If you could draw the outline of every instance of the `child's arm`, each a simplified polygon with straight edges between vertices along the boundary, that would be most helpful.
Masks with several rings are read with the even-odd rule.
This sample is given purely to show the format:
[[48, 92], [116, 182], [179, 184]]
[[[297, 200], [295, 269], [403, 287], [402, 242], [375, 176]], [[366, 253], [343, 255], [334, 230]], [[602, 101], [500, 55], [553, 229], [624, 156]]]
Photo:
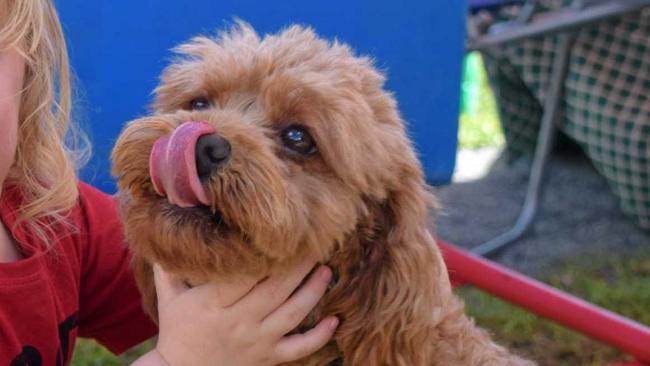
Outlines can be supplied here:
[[306, 283], [298, 290], [294, 291], [316, 263], [309, 260], [286, 273], [269, 277], [261, 282], [251, 278], [233, 282], [205, 284], [189, 289], [180, 281], [171, 277], [159, 268], [154, 268], [159, 308], [160, 333], [156, 349], [135, 362], [133, 366], [145, 366], [162, 365], [166, 366], [187, 365], [270, 366], [303, 358], [323, 347], [330, 339], [338, 323], [334, 316], [323, 320], [314, 328], [303, 334], [284, 336], [296, 327], [317, 303], [324, 293], [331, 278], [331, 271], [322, 265], [310, 275]]
[[79, 183], [80, 201], [79, 207], [72, 213], [71, 217], [78, 231], [73, 237], [77, 241], [80, 267], [78, 322], [78, 335], [82, 337], [93, 338], [113, 353], [120, 354], [141, 342], [154, 336], [157, 332], [156, 326], [143, 311], [140, 297], [130, 265], [131, 257], [123, 236], [121, 223], [115, 199], [84, 183]]

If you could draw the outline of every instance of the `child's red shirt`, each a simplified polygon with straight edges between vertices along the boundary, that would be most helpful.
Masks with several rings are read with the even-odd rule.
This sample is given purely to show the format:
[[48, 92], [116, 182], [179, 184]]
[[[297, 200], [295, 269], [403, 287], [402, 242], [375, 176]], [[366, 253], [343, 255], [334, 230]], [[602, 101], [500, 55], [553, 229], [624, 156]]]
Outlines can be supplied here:
[[58, 228], [58, 240], [49, 251], [40, 251], [27, 248], [34, 240], [26, 230], [14, 227], [20, 205], [20, 195], [10, 189], [5, 191], [0, 202], [0, 216], [25, 253], [26, 258], [12, 263], [0, 263], [0, 366], [63, 366], [69, 364], [77, 336], [93, 338], [115, 353], [120, 353], [154, 335], [157, 331], [155, 326], [142, 311], [140, 297], [129, 265], [130, 258], [123, 236], [115, 199], [85, 184], [80, 183], [80, 201], [70, 214], [72, 225]]

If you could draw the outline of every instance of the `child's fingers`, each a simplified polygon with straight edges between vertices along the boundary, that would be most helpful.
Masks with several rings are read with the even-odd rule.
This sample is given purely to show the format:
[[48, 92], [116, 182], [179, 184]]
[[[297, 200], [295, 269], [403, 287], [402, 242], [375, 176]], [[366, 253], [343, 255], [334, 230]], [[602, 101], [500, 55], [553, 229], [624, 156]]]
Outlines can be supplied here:
[[263, 319], [281, 305], [299, 285], [317, 262], [314, 260], [307, 260], [283, 274], [274, 274], [254, 287], [240, 302], [236, 304], [238, 312], [259, 320]]
[[338, 319], [332, 316], [323, 320], [315, 327], [303, 334], [296, 334], [285, 337], [280, 341], [276, 347], [275, 352], [279, 362], [290, 362], [307, 356], [322, 348], [331, 338], [338, 324]]
[[312, 273], [306, 283], [298, 290], [283, 304], [277, 309], [263, 320], [262, 325], [263, 329], [274, 334], [283, 335], [296, 327], [305, 318], [318, 302], [324, 294], [331, 279], [332, 274], [330, 269], [325, 266], [319, 266], [319, 268]]
[[158, 264], [154, 264], [153, 268], [155, 285], [156, 289], [158, 303], [163, 304], [167, 303], [179, 295], [188, 290], [188, 288], [183, 281], [171, 275], [165, 271]]

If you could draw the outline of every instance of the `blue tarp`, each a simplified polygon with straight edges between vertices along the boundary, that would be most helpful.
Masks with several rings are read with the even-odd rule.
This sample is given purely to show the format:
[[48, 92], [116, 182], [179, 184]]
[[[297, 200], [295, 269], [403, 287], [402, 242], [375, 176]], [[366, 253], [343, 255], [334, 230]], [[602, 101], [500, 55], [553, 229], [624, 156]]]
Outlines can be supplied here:
[[279, 1], [228, 1], [114, 0], [110, 1], [61, 0], [57, 3], [68, 42], [72, 64], [77, 77], [78, 103], [76, 116], [89, 131], [95, 151], [92, 161], [81, 172], [82, 178], [111, 193], [115, 188], [109, 169], [110, 150], [124, 122], [145, 114], [160, 72], [171, 56], [169, 49], [197, 34], [214, 34], [238, 17], [250, 23], [261, 33], [275, 32], [292, 23], [311, 25], [321, 35], [328, 38], [337, 38], [352, 45], [360, 53], [374, 56], [378, 66], [386, 71], [389, 77], [387, 88], [395, 93], [404, 117], [410, 125], [409, 132], [415, 141], [429, 181], [433, 183], [449, 182], [453, 169], [455, 157], [464, 31], [465, 3], [457, 0], [417, 1]]

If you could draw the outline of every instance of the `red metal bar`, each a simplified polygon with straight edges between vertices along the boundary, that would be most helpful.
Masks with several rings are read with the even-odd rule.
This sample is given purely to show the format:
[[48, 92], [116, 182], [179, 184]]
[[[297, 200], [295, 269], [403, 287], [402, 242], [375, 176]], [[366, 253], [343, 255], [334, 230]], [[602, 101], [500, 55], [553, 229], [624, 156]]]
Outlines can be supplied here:
[[522, 275], [483, 258], [477, 257], [451, 245], [438, 241], [447, 265], [451, 280], [455, 283], [467, 283], [482, 289], [496, 296], [582, 333], [595, 339], [602, 341], [636, 357], [640, 361], [650, 364], [650, 328], [561, 291], [550, 286]]

